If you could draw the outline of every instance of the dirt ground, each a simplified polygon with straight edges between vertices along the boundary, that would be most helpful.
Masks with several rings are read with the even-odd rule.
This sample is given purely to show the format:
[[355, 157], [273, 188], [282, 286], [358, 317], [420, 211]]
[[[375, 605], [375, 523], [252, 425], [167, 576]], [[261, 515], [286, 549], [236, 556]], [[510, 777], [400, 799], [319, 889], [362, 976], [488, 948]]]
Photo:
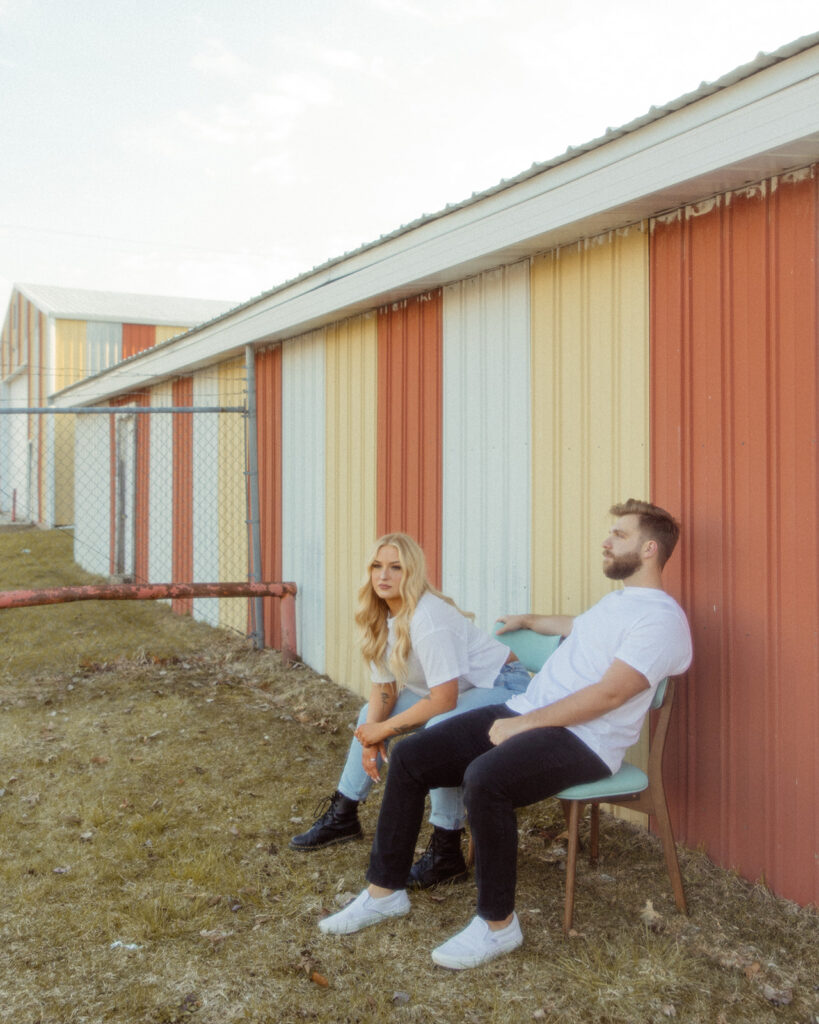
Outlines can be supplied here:
[[[449, 972], [432, 964], [428, 951], [466, 923], [475, 911], [474, 883], [414, 895], [412, 913], [388, 926], [341, 938], [321, 935], [316, 922], [361, 889], [369, 845], [366, 840], [304, 855], [288, 849], [288, 838], [311, 822], [315, 806], [334, 789], [360, 700], [303, 665], [285, 665], [276, 651], [255, 652], [245, 640], [173, 615], [156, 603], [90, 603], [0, 612], [0, 1022], [18, 1024], [301, 1022], [547, 1022], [571, 1024], [678, 1021], [716, 1024], [783, 1022], [819, 1024], [819, 916], [713, 865], [701, 851], [680, 851], [691, 916], [676, 913], [657, 840], [637, 827], [603, 816], [600, 866], [579, 868], [573, 937], [561, 935], [565, 853], [559, 808], [547, 802], [520, 813], [518, 910], [526, 940], [520, 950], [476, 971]], [[0, 531], [0, 589], [69, 582], [49, 533]], [[365, 833], [371, 837], [381, 795], [377, 792], [361, 810]], [[647, 900], [659, 916], [646, 920]]]

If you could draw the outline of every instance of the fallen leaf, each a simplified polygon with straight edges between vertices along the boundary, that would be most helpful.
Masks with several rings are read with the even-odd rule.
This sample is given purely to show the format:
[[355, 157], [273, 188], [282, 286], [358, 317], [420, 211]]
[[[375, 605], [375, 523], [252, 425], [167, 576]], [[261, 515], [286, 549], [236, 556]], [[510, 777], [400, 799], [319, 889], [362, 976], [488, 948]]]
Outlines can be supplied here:
[[749, 981], [761, 970], [761, 965], [759, 962], [755, 962], [745, 967], [744, 972]]
[[322, 975], [315, 971], [313, 971], [309, 976], [309, 980], [321, 987], [329, 987], [329, 983], [327, 979]]

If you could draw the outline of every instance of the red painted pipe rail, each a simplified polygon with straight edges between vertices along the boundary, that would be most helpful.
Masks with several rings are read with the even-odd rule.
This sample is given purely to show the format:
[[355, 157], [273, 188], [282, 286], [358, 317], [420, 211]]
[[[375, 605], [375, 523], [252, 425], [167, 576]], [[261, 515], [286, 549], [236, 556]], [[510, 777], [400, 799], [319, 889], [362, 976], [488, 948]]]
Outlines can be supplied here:
[[235, 597], [257, 597], [272, 596], [281, 598], [281, 618], [282, 652], [289, 661], [297, 658], [296, 647], [295, 597], [297, 591], [296, 583], [289, 582], [279, 583], [221, 582], [215, 583], [108, 584], [78, 586], [68, 586], [27, 590], [0, 591], [0, 609], [46, 605], [87, 600], [149, 600], [178, 598]]

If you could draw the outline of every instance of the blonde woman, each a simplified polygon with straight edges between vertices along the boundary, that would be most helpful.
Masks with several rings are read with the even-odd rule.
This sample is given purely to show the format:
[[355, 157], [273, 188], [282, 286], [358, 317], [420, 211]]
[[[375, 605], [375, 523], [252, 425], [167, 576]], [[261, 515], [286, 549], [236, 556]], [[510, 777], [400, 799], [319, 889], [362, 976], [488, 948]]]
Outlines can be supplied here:
[[[425, 557], [418, 543], [405, 533], [391, 533], [380, 538], [375, 544], [358, 597], [356, 621], [360, 631], [362, 655], [370, 667], [372, 686], [369, 702], [363, 707], [338, 787], [310, 830], [292, 838], [291, 847], [305, 852], [363, 836], [356, 809], [377, 780], [391, 739], [474, 708], [502, 703], [526, 689], [531, 677], [505, 645], [480, 631], [450, 598], [437, 591], [427, 579]], [[436, 789], [430, 793], [433, 833], [425, 854], [413, 865], [406, 885], [417, 889], [465, 879], [467, 871], [460, 846], [465, 817], [461, 789]]]

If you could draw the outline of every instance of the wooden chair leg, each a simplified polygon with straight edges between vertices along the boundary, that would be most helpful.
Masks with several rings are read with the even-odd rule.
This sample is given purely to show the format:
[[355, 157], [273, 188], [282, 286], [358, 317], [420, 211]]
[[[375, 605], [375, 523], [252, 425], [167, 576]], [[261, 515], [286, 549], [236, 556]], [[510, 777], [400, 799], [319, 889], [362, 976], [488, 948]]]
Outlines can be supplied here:
[[583, 804], [579, 801], [564, 801], [564, 812], [568, 802], [568, 845], [566, 871], [564, 917], [563, 929], [565, 934], [569, 933], [572, 925], [577, 857], [579, 842], [579, 823]]
[[676, 905], [681, 912], [687, 916], [687, 906], [671, 823], [664, 792], [661, 788], [657, 787], [652, 793], [653, 811], [659, 836], [662, 842], [667, 871], [669, 876]]

